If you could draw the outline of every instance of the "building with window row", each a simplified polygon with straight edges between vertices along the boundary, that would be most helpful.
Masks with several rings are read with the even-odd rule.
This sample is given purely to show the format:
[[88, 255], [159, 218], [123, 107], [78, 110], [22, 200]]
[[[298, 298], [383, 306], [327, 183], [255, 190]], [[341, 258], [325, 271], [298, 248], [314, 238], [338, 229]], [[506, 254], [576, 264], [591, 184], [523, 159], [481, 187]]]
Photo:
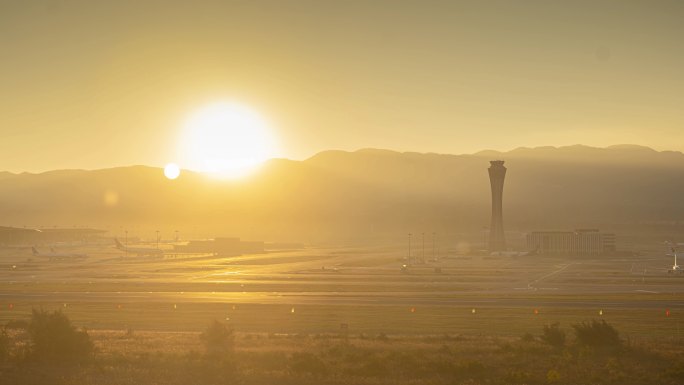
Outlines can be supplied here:
[[596, 256], [610, 253], [615, 251], [615, 234], [609, 233], [603, 233], [596, 229], [578, 229], [574, 231], [537, 231], [527, 234], [527, 249], [543, 255], [587, 256]]

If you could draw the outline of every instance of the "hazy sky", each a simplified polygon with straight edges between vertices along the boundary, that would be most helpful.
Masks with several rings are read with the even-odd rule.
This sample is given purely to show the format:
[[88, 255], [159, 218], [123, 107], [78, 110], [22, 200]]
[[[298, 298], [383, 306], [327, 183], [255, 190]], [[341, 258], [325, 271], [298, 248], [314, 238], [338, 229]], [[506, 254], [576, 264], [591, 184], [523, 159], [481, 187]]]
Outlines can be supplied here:
[[146, 0], [58, 1], [0, 0], [0, 170], [35, 171], [59, 168], [94, 168], [134, 164], [161, 165], [177, 157], [180, 127], [190, 113], [218, 100], [233, 100], [249, 106], [263, 116], [278, 134], [279, 156], [302, 159], [322, 150], [372, 147], [425, 152], [461, 153], [487, 149], [505, 150], [521, 146], [584, 144], [600, 146], [621, 143], [637, 143], [661, 149], [684, 150], [684, 1], [549, 1], [342, 1], [254, 1], [156, 1]]

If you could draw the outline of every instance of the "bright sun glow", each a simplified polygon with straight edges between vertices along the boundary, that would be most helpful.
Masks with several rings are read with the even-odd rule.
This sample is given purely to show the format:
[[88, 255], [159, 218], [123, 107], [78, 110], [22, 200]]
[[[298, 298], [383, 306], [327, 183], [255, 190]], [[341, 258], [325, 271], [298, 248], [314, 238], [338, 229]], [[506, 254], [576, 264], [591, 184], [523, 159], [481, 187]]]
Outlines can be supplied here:
[[180, 170], [179, 166], [173, 163], [168, 163], [164, 168], [164, 175], [169, 179], [173, 180], [177, 178], [180, 174]]
[[184, 126], [181, 144], [181, 149], [187, 162], [187, 167], [201, 171], [209, 172], [224, 177], [235, 178], [248, 174], [266, 160], [274, 156], [275, 145], [273, 135], [267, 124], [256, 112], [245, 106], [234, 103], [223, 102], [213, 104], [201, 109], [190, 116]]

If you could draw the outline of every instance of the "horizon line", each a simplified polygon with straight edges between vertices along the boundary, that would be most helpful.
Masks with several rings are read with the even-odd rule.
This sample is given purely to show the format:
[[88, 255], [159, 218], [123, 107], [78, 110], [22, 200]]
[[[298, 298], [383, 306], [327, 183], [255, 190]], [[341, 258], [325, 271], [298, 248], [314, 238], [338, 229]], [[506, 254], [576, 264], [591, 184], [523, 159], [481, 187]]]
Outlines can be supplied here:
[[[659, 150], [652, 147], [637, 144], [627, 143], [608, 145], [603, 147], [599, 146], [594, 146], [579, 143], [575, 144], [555, 146], [551, 145], [533, 146], [535, 147], [520, 146], [512, 148], [508, 150], [496, 150], [487, 148], [473, 152], [455, 153], [434, 152], [430, 151], [424, 152], [418, 151], [400, 150], [376, 147], [363, 147], [352, 150], [338, 149], [331, 149], [321, 150], [309, 156], [299, 159], [295, 159], [284, 157], [275, 157], [265, 160], [262, 165], [272, 161], [282, 160], [296, 162], [304, 162], [326, 152], [354, 153], [369, 151], [380, 151], [401, 154], [437, 155], [454, 156], [472, 156], [485, 155], [482, 153], [501, 154], [505, 154], [521, 150], [557, 149], [574, 148], [585, 148], [605, 150], [612, 149], [644, 149], [659, 153], [677, 153], [684, 154], [684, 152], [677, 150]], [[25, 174], [36, 175], [53, 172], [68, 171], [94, 171], [124, 168], [144, 167], [158, 169], [163, 169], [166, 165], [132, 164], [122, 165], [116, 165], [93, 168], [81, 167], [34, 170], [33, 171], [27, 170], [16, 171], [8, 170], [0, 170], [0, 173], [19, 175]], [[211, 172], [180, 167], [182, 171], [208, 175], [212, 174]]]

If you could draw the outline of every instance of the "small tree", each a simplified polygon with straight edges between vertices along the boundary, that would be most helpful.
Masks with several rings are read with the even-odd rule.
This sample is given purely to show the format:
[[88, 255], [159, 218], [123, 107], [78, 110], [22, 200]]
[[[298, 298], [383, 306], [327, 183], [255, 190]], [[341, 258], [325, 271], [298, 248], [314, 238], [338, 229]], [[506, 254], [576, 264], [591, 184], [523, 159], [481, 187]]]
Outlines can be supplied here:
[[541, 340], [552, 346], [559, 348], [564, 346], [566, 338], [566, 335], [564, 331], [560, 329], [559, 325], [556, 321], [556, 323], [544, 325], [543, 330], [543, 335], [541, 336]]
[[92, 352], [94, 347], [87, 332], [83, 330], [79, 331], [72, 324], [68, 317], [60, 311], [56, 311], [51, 313], [43, 310], [37, 310], [33, 309], [31, 321], [28, 328], [29, 335], [31, 340], [30, 351], [30, 356], [37, 360], [59, 362], [76, 361], [80, 361], [88, 357]]
[[614, 327], [603, 320], [599, 321], [593, 320], [590, 322], [583, 322], [579, 324], [574, 324], [573, 327], [575, 331], [577, 342], [582, 345], [596, 347], [609, 347], [613, 348], [621, 346], [621, 342], [618, 331]]
[[218, 321], [214, 320], [200, 336], [205, 345], [208, 354], [213, 355], [224, 354], [233, 350], [234, 340], [233, 330]]

